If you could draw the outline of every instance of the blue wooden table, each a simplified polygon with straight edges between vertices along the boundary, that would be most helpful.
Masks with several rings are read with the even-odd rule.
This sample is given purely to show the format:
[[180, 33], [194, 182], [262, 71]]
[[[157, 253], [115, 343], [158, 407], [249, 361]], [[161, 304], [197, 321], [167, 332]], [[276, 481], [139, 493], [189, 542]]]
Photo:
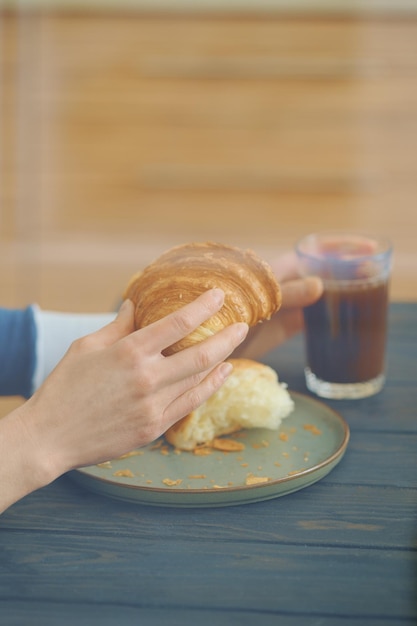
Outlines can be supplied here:
[[[344, 459], [326, 478], [310, 487], [287, 496], [260, 503], [213, 509], [168, 509], [118, 502], [86, 491], [66, 477], [17, 503], [0, 517], [0, 626], [147, 625], [220, 625], [345, 626], [349, 624], [373, 626], [417, 624], [417, 304], [394, 303], [390, 311], [389, 374], [386, 388], [378, 395], [365, 400], [329, 402], [350, 423], [351, 439]], [[303, 351], [301, 338], [294, 339], [267, 358], [294, 390], [306, 392], [302, 373]]]

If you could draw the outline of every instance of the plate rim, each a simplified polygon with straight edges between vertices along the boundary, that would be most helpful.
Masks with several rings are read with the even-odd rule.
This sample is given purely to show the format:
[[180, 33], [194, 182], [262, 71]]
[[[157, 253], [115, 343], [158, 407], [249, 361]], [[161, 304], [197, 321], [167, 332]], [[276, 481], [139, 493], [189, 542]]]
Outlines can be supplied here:
[[[195, 488], [160, 487], [122, 483], [115, 480], [100, 476], [95, 476], [88, 472], [88, 467], [74, 469], [68, 474], [78, 483], [91, 490], [114, 499], [158, 506], [182, 507], [220, 506], [248, 503], [283, 496], [303, 488], [308, 487], [317, 482], [333, 469], [343, 457], [350, 439], [350, 427], [339, 411], [319, 400], [301, 392], [289, 390], [290, 395], [295, 400], [299, 400], [317, 405], [320, 411], [329, 414], [336, 419], [342, 430], [343, 435], [336, 449], [326, 458], [310, 467], [297, 471], [293, 474], [252, 485], [238, 485], [217, 487]], [[282, 493], [275, 493], [276, 487], [289, 483], [294, 487]], [[227, 496], [236, 497], [242, 493], [254, 495], [243, 499], [227, 501]], [[305, 484], [303, 479], [312, 475], [316, 476]], [[119, 491], [120, 495], [108, 491]], [[178, 502], [172, 501], [177, 496]]]

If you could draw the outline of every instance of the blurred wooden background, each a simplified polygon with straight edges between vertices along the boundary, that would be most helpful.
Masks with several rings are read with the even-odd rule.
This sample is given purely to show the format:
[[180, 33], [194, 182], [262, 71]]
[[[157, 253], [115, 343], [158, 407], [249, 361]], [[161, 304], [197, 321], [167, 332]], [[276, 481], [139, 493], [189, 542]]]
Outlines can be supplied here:
[[3, 306], [20, 306], [35, 301], [45, 308], [80, 311], [106, 310], [114, 306], [130, 275], [171, 245], [193, 240], [214, 240], [252, 248], [269, 259], [292, 247], [296, 239], [310, 230], [338, 227], [379, 232], [392, 238], [396, 250], [392, 298], [417, 300], [416, 214], [417, 210], [417, 18], [391, 17], [188, 15], [94, 12], [2, 11], [0, 19], [1, 38], [0, 301]]

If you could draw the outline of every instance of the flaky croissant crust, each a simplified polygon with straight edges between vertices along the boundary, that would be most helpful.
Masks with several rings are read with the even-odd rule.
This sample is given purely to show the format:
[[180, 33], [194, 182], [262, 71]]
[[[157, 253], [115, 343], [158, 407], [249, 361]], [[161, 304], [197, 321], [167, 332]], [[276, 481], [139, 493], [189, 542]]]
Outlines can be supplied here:
[[169, 354], [176, 352], [202, 340], [234, 322], [242, 321], [252, 326], [271, 317], [281, 307], [281, 294], [279, 285], [270, 266], [256, 255], [253, 251], [211, 242], [186, 244], [172, 248], [163, 254], [130, 280], [124, 296], [132, 300], [135, 306], [135, 325], [138, 330], [156, 321], [196, 299], [199, 295], [212, 288], [221, 288], [225, 294], [225, 301], [221, 310], [188, 336], [167, 349], [164, 353]]

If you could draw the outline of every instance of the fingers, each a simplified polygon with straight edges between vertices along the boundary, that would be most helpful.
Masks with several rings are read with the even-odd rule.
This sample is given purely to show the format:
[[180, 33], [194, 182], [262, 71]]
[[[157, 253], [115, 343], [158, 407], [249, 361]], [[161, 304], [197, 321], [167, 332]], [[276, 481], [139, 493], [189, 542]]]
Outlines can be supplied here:
[[[250, 329], [246, 341], [238, 346], [233, 355], [237, 358], [246, 358], [257, 359], [301, 331], [303, 327], [303, 318], [302, 309], [314, 303], [321, 295], [323, 291], [322, 281], [316, 277], [307, 277], [290, 280], [281, 283], [282, 297], [282, 307], [269, 321]], [[287, 265], [287, 269], [291, 266]]]
[[164, 358], [164, 372], [167, 383], [179, 383], [175, 390], [177, 394], [181, 393], [187, 389], [191, 385], [197, 385], [212, 370], [229, 356], [246, 337], [248, 332], [248, 325], [245, 323], [236, 323], [220, 331], [211, 337], [185, 350]]
[[170, 407], [170, 419], [179, 419], [209, 397], [224, 382], [229, 366], [223, 367], [222, 363], [246, 337], [249, 326], [245, 323], [232, 324], [203, 341], [170, 356], [164, 356], [162, 352], [165, 347], [175, 342], [191, 331], [220, 308], [224, 299], [223, 291], [215, 289], [207, 292], [191, 303], [174, 313], [130, 335], [119, 344], [119, 352], [129, 360], [129, 371], [133, 373], [136, 387], [142, 389], [142, 396], [152, 397], [153, 407]]
[[303, 317], [301, 309], [293, 308], [287, 309], [283, 308], [269, 321], [261, 325], [251, 328], [247, 338], [245, 342], [239, 345], [233, 354], [234, 358], [258, 359], [267, 353], [283, 343], [291, 337], [301, 331], [303, 327]]
[[157, 437], [168, 429], [171, 425], [192, 411], [208, 399], [212, 394], [218, 390], [230, 373], [232, 366], [224, 361], [245, 338], [249, 327], [244, 323], [237, 323], [226, 328], [207, 339], [191, 347], [167, 357], [161, 355], [156, 359], [150, 359], [150, 366], [152, 370], [147, 369], [148, 379], [151, 370], [151, 376], [154, 400], [162, 408], [160, 420], [153, 422], [153, 426], [158, 429]]
[[166, 429], [176, 421], [192, 411], [209, 398], [214, 392], [218, 390], [230, 373], [232, 366], [224, 361], [246, 337], [249, 326], [245, 323], [236, 323], [220, 331], [211, 337], [186, 349], [167, 357], [160, 355], [159, 362], [154, 363], [154, 383], [160, 391], [165, 407], [163, 418], [164, 428]]
[[321, 295], [323, 291], [323, 285], [321, 280], [317, 277], [312, 276], [282, 283], [281, 287], [282, 295], [282, 308], [284, 309], [299, 307], [304, 307], [309, 305], [316, 301]]
[[301, 278], [297, 256], [294, 251], [290, 251], [271, 262], [271, 266], [281, 287], [284, 306], [305, 306], [315, 301], [322, 294], [322, 286], [319, 277], [312, 277]]
[[223, 362], [215, 367], [208, 375], [203, 378], [199, 384], [188, 389], [182, 394], [178, 396], [167, 406], [164, 417], [167, 429], [177, 421], [197, 408], [207, 400], [217, 391], [218, 391], [233, 370], [231, 363]]
[[281, 282], [294, 279], [300, 276], [298, 265], [298, 261], [295, 252], [291, 251], [280, 256], [276, 259], [270, 262], [270, 264], [278, 281]]
[[200, 296], [194, 301], [188, 304], [169, 315], [143, 329], [141, 333], [141, 341], [144, 348], [150, 354], [157, 352], [161, 352], [168, 347], [185, 337], [217, 312], [222, 306], [224, 302], [224, 292], [219, 289], [211, 289]]

